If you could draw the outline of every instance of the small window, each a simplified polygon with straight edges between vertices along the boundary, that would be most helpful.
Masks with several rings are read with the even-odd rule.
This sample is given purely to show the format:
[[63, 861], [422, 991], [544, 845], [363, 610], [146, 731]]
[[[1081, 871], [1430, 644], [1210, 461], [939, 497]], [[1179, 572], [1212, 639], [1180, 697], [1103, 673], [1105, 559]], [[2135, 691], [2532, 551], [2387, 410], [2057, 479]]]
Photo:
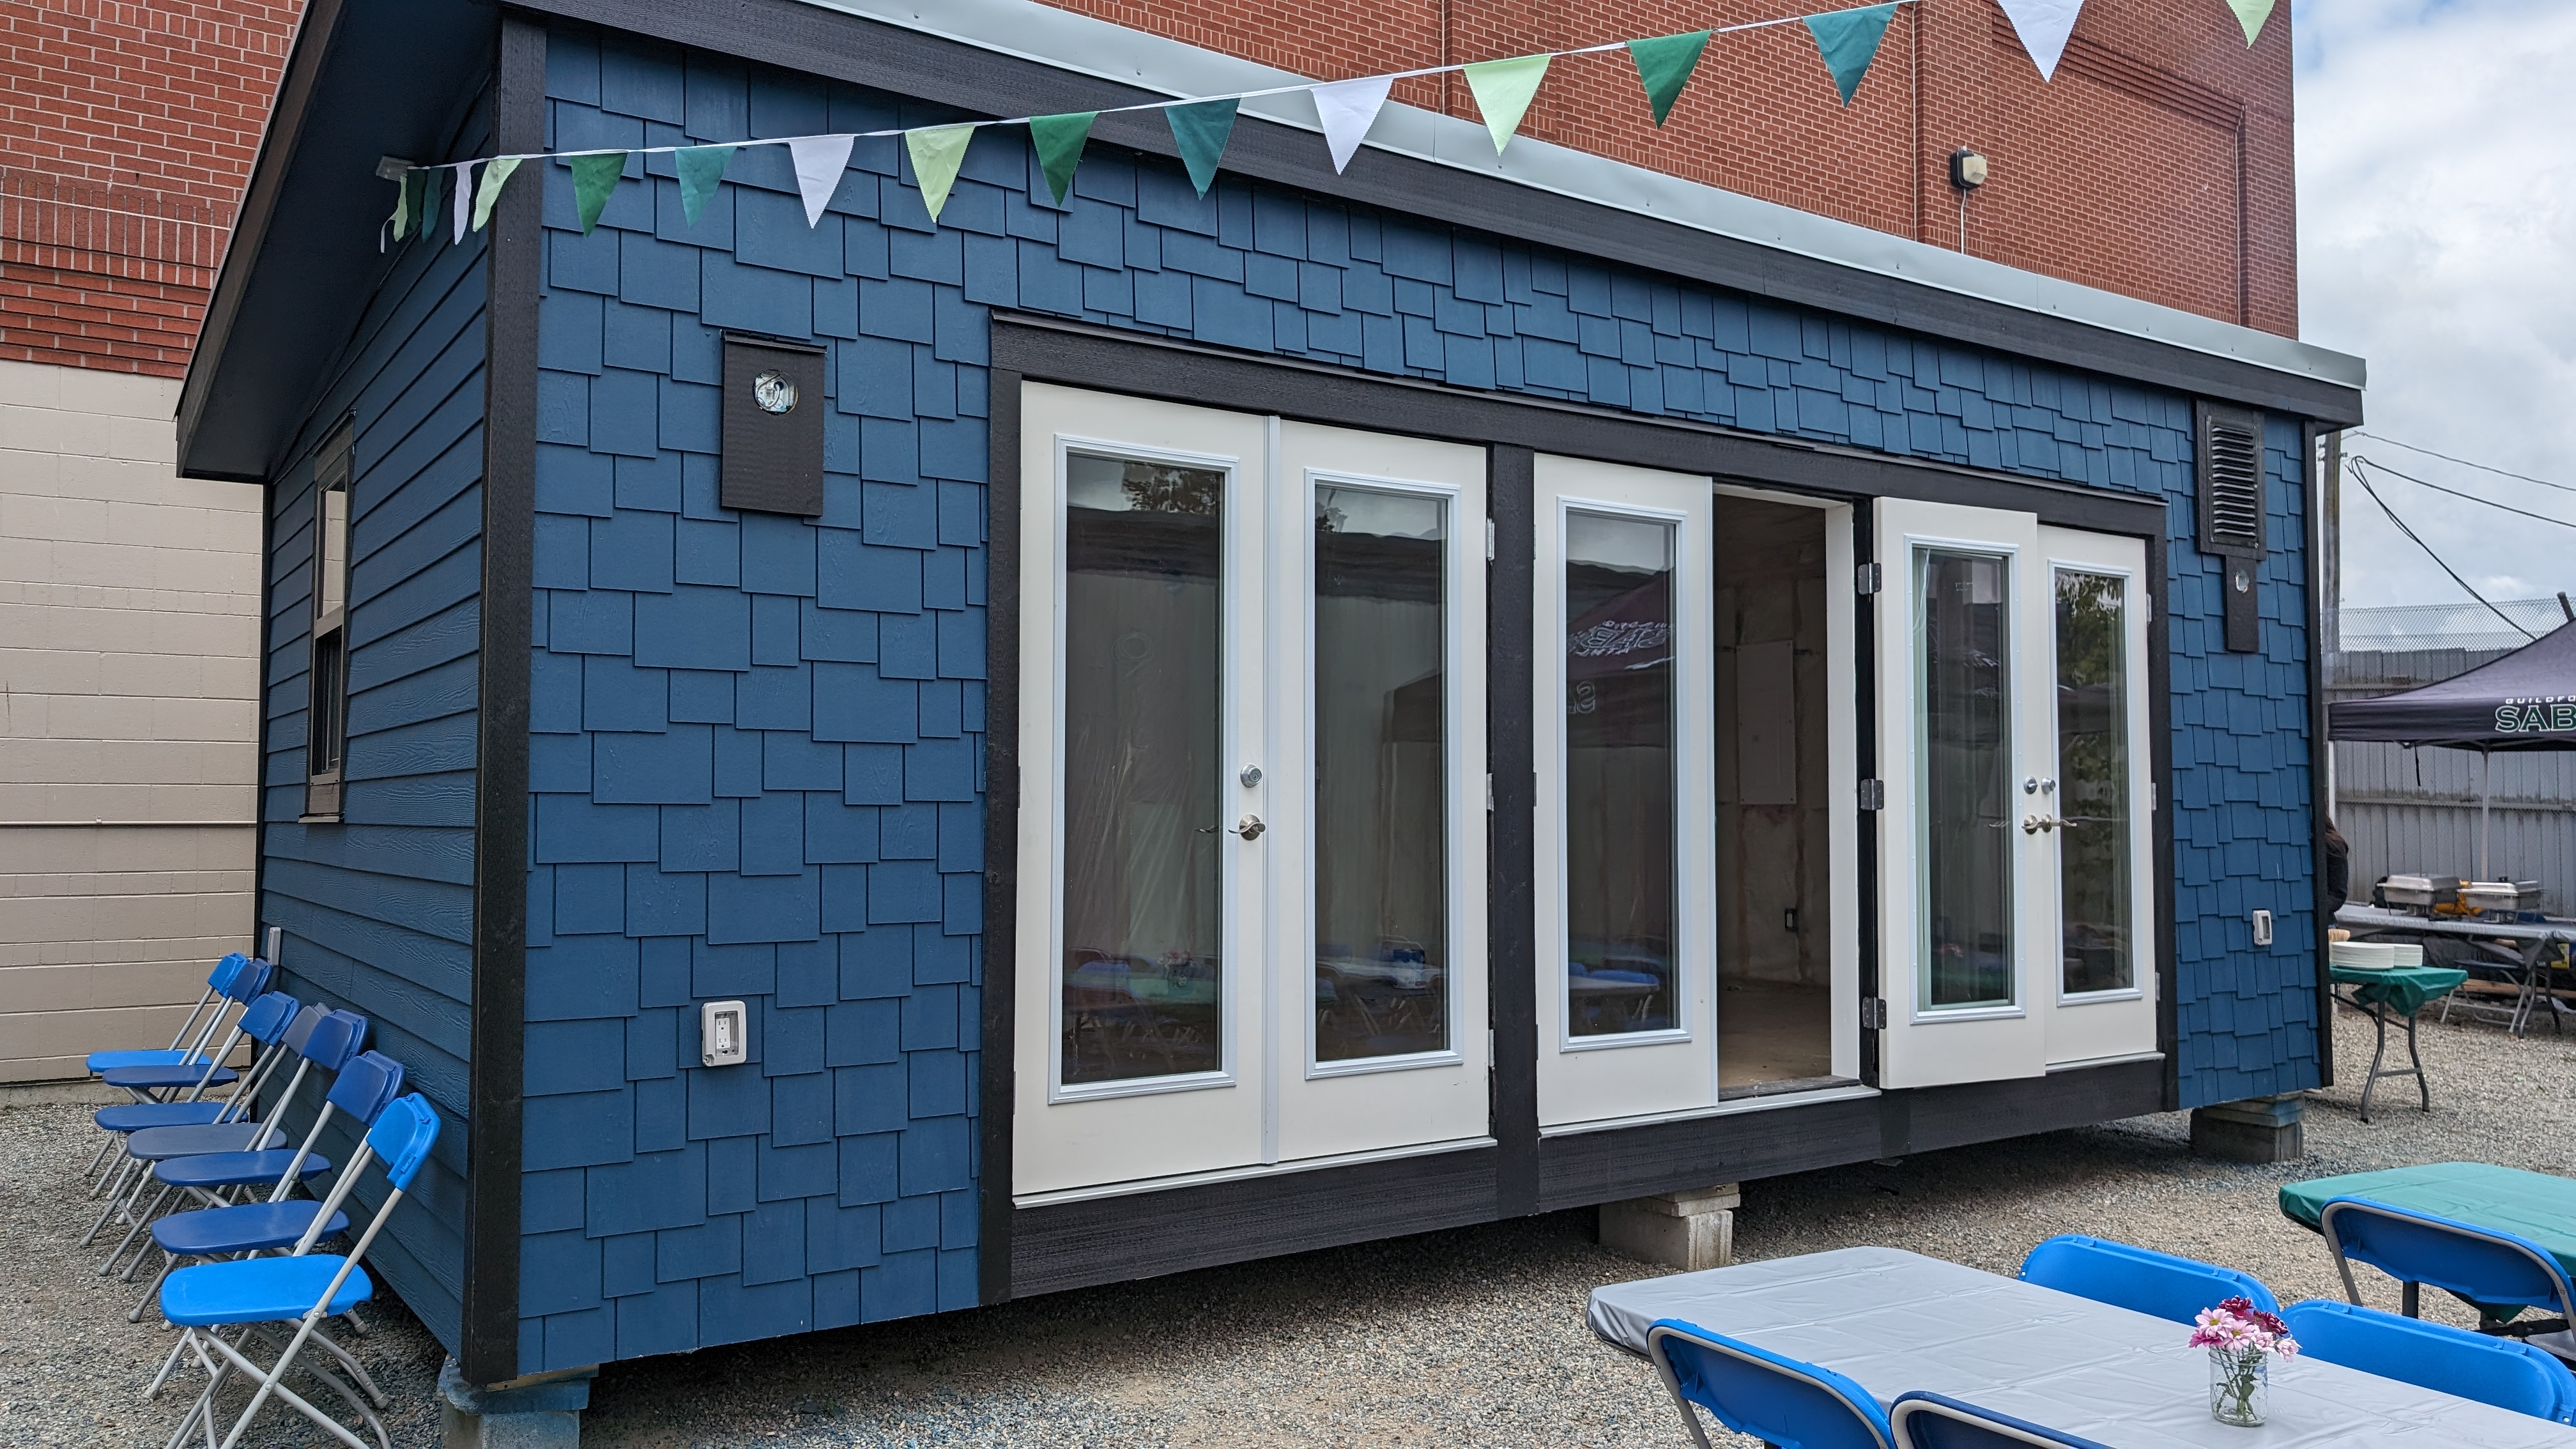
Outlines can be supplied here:
[[311, 590], [310, 710], [308, 720], [308, 777], [303, 819], [335, 822], [340, 817], [347, 714], [347, 629], [350, 558], [352, 428], [344, 422], [322, 449], [316, 464]]

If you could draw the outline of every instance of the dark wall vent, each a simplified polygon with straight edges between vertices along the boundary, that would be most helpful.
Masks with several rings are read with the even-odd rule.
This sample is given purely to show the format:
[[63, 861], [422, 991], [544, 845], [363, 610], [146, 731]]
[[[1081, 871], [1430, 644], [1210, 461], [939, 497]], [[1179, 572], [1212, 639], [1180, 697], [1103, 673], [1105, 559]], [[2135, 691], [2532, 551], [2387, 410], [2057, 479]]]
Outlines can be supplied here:
[[2203, 402], [2197, 408], [2195, 489], [2199, 508], [2198, 548], [2221, 559], [2225, 648], [2232, 652], [2257, 652], [2260, 648], [2260, 562], [2266, 551], [2265, 487], [2262, 456], [2264, 420], [2259, 412]]

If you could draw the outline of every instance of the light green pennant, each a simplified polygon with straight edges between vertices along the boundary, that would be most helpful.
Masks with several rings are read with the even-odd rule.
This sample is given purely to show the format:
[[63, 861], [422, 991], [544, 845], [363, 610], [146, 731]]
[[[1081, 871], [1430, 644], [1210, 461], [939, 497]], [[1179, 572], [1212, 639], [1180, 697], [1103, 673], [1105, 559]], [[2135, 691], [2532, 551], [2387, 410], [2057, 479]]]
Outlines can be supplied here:
[[930, 220], [935, 224], [952, 189], [977, 126], [966, 124], [905, 131], [904, 138]]
[[413, 228], [425, 225], [430, 173], [426, 168], [415, 167], [404, 171], [399, 186], [397, 204], [393, 217], [393, 237], [397, 240], [405, 239]]
[[1033, 117], [1029, 123], [1031, 137], [1044, 175], [1058, 206], [1064, 205], [1097, 111]]
[[522, 158], [514, 156], [495, 158], [485, 165], [473, 205], [471, 224], [474, 230], [484, 230], [504, 185], [520, 164]]
[[735, 148], [727, 145], [684, 148], [674, 153], [674, 162], [686, 224], [694, 225], [717, 190], [724, 170]]
[[1239, 101], [1233, 97], [1165, 107], [1164, 113], [1191, 180], [1200, 196], [1204, 197], [1212, 185], [1237, 115]]
[[1896, 0], [1887, 3], [1805, 16], [1804, 22], [1818, 46], [1821, 57], [1835, 81], [1843, 104], [1847, 107], [1874, 58], [1887, 27], [1897, 8]]
[[1514, 135], [1547, 70], [1551, 57], [1545, 54], [1527, 56], [1465, 65], [1464, 75], [1499, 155]]
[[1688, 33], [1629, 41], [1627, 47], [1636, 65], [1657, 126], [1661, 128], [1677, 98], [1691, 78], [1710, 39], [1711, 31], [1703, 30]]
[[2228, 0], [2229, 6], [2239, 21], [2249, 48], [2256, 42], [2274, 6], [2274, 0]]
[[602, 154], [576, 155], [568, 158], [574, 181], [577, 218], [582, 233], [586, 235], [593, 230], [623, 172], [628, 153], [620, 151]]

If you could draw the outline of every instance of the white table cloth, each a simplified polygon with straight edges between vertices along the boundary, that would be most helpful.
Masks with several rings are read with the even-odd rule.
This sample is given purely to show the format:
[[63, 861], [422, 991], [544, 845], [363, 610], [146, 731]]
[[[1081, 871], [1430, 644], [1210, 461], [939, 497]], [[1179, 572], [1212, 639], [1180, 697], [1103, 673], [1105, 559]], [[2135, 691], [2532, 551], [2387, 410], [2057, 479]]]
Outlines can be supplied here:
[[1840, 1372], [1863, 1384], [1884, 1406], [1909, 1390], [1932, 1390], [2125, 1449], [2395, 1446], [2576, 1447], [2576, 1429], [2304, 1357], [2273, 1362], [2268, 1424], [2255, 1430], [2220, 1425], [2208, 1415], [2208, 1351], [2188, 1347], [2189, 1326], [1896, 1249], [1867, 1246], [1614, 1285], [1593, 1291], [1587, 1317], [1596, 1335], [1641, 1355], [1651, 1323], [1667, 1316]]

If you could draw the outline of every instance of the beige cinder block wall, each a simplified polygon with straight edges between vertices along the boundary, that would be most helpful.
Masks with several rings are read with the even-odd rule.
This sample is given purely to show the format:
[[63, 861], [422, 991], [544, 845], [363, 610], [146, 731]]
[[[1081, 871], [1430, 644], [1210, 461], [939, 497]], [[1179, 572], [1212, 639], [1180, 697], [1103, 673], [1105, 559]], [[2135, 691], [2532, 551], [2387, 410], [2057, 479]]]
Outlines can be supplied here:
[[256, 486], [179, 479], [174, 470], [176, 380], [0, 360], [0, 1082], [80, 1077], [85, 1053], [100, 1048], [165, 1045], [223, 952], [251, 948], [262, 495]]

